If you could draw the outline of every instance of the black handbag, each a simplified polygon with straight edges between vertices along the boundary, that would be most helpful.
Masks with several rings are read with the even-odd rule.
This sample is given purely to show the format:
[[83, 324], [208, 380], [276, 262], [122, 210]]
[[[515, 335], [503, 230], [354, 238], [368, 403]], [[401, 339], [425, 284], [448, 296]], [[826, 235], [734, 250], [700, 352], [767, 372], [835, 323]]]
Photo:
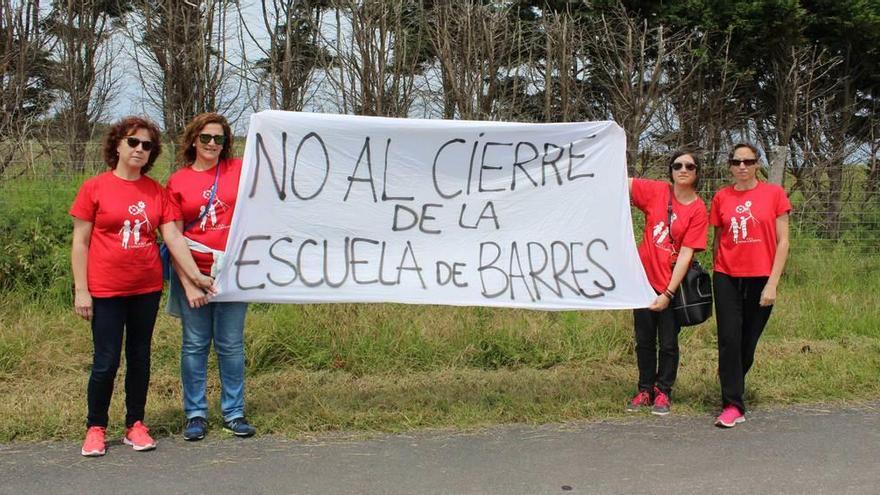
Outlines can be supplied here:
[[[675, 319], [680, 326], [691, 326], [705, 322], [712, 314], [713, 300], [711, 278], [697, 260], [693, 260], [670, 303]], [[672, 211], [672, 198], [673, 190], [670, 186], [670, 196], [668, 206], [668, 225], [670, 239], [674, 246], [671, 223]]]

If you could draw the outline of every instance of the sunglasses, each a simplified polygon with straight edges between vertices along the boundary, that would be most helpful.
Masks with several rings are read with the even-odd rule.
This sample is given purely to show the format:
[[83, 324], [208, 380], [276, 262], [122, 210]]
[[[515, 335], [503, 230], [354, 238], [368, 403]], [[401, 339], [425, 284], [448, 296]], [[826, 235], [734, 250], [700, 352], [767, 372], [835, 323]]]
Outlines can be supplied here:
[[728, 163], [730, 167], [731, 166], [737, 167], [741, 165], [744, 165], [748, 167], [753, 166], [757, 164], [757, 159], [729, 159]]
[[672, 167], [673, 170], [678, 171], [682, 169], [683, 166], [688, 171], [694, 171], [698, 168], [694, 163], [686, 162], [679, 162], [675, 161], [677, 162], [673, 162]]
[[215, 144], [222, 146], [225, 143], [226, 139], [225, 135], [218, 135], [202, 134], [198, 134], [199, 141], [203, 144], [208, 144], [213, 140]]
[[126, 142], [129, 147], [133, 149], [137, 148], [140, 145], [144, 151], [149, 152], [153, 149], [153, 143], [150, 141], [143, 141], [137, 138], [133, 137], [126, 138]]

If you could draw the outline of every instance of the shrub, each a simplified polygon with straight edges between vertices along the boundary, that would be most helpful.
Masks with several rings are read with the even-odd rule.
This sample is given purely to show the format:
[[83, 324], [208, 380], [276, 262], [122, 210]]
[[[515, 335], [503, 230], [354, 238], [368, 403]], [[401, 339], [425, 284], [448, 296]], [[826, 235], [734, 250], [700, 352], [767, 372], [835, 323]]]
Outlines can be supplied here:
[[72, 280], [69, 257], [72, 226], [67, 210], [78, 186], [70, 181], [60, 182], [27, 183], [18, 182], [15, 188], [7, 187], [0, 191], [4, 198], [0, 215], [0, 291], [18, 291], [37, 298], [47, 297], [66, 303], [71, 297]]

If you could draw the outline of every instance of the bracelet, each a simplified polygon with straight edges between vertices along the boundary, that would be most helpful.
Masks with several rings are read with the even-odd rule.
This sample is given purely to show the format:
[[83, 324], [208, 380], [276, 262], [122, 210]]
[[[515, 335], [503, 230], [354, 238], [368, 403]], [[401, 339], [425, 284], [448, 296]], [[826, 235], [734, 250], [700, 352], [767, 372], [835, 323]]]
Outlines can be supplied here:
[[662, 293], [662, 294], [667, 296], [670, 300], [673, 299], [674, 295], [672, 291], [671, 291], [667, 288], [665, 288]]

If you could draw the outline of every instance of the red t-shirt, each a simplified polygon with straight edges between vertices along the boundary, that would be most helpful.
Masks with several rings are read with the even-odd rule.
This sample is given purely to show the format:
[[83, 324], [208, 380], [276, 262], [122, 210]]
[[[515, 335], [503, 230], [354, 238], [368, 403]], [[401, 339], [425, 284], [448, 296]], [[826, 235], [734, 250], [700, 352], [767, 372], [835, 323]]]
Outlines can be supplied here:
[[792, 207], [783, 188], [777, 185], [759, 181], [755, 188], [745, 191], [737, 191], [733, 185], [722, 188], [714, 196], [711, 204], [710, 221], [713, 226], [720, 228], [720, 243], [714, 262], [714, 270], [735, 277], [765, 277], [770, 275], [777, 248], [776, 218], [791, 211]]
[[[658, 293], [667, 288], [672, 275], [672, 269], [681, 247], [685, 246], [698, 251], [706, 250], [708, 224], [705, 204], [700, 197], [685, 206], [673, 197], [671, 222], [669, 222], [668, 205], [671, 193], [671, 186], [668, 182], [640, 179], [632, 179], [631, 199], [634, 205], [646, 214], [645, 229], [642, 241], [638, 248], [639, 255], [651, 285]], [[672, 229], [671, 239], [667, 223], [671, 223]]]
[[[207, 213], [184, 233], [185, 236], [210, 248], [221, 251], [225, 249], [237, 197], [242, 163], [238, 157], [219, 162], [219, 174], [216, 193], [212, 205], [207, 205], [217, 171], [215, 167], [202, 171], [195, 170], [190, 166], [185, 167], [172, 174], [166, 183], [171, 204], [183, 220], [184, 228], [199, 216], [203, 210], [207, 209]], [[192, 251], [193, 257], [202, 273], [209, 274], [213, 259], [212, 254]]]
[[70, 215], [93, 224], [88, 250], [87, 277], [88, 289], [91, 295], [97, 297], [111, 297], [143, 294], [163, 290], [162, 269], [156, 242], [156, 230], [159, 226], [179, 219], [170, 207], [165, 191], [159, 183], [145, 175], [134, 181], [125, 180], [108, 171], [86, 181], [81, 187], [69, 211]]

